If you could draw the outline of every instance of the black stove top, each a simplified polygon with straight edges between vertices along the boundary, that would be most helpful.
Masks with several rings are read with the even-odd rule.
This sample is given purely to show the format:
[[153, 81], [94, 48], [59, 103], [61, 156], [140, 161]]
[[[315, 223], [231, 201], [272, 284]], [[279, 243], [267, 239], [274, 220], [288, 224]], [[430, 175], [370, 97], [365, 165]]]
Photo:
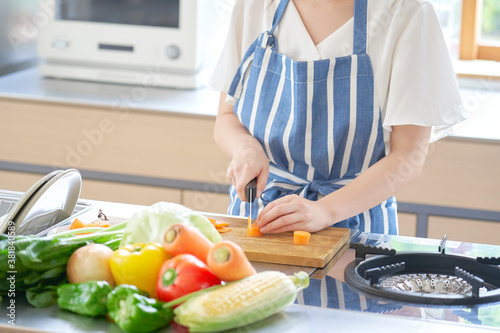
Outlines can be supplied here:
[[[356, 260], [350, 263], [345, 270], [345, 281], [354, 289], [370, 294], [389, 299], [426, 304], [461, 305], [488, 303], [500, 301], [500, 257], [471, 257], [463, 255], [447, 254], [445, 246], [446, 238], [443, 239], [435, 252], [401, 252], [391, 249], [367, 245], [362, 243], [351, 243], [350, 247], [356, 249]], [[372, 255], [369, 259], [366, 255]]]
[[321, 279], [312, 279], [309, 287], [298, 296], [296, 303], [345, 310], [359, 311], [467, 324], [480, 325], [486, 328], [500, 329], [500, 268], [498, 261], [500, 246], [435, 240], [419, 238], [370, 234], [361, 234], [351, 239], [351, 246], [357, 249], [356, 260], [350, 263], [345, 270], [345, 282], [326, 276]]

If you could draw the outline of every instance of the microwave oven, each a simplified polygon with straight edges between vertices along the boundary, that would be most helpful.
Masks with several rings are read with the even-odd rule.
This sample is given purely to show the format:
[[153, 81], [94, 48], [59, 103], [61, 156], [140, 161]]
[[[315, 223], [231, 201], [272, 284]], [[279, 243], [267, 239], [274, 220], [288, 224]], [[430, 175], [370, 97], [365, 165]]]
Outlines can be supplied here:
[[40, 70], [41, 75], [47, 77], [93, 81], [100, 81], [138, 85], [181, 88], [196, 88], [202, 85], [203, 67], [203, 27], [206, 23], [203, 5], [207, 0], [39, 0], [39, 11], [47, 15], [47, 22], [39, 27], [38, 51], [41, 59]]

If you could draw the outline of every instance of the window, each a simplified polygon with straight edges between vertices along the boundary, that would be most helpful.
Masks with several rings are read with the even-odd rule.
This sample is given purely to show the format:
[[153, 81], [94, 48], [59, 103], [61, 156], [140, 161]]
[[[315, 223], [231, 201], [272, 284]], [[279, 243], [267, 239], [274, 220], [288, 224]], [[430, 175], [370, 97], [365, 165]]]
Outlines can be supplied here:
[[496, 0], [462, 0], [462, 25], [460, 37], [460, 59], [467, 60], [472, 60], [476, 59], [500, 61], [500, 1]]
[[432, 3], [438, 17], [448, 48], [450, 55], [453, 59], [458, 59], [460, 51], [460, 34], [461, 24], [462, 0], [431, 0]]

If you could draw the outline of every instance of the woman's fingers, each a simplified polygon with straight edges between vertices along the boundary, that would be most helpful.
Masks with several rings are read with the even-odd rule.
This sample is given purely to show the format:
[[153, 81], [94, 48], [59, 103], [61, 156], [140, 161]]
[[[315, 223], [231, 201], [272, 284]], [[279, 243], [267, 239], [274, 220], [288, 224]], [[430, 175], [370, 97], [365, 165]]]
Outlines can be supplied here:
[[245, 188], [252, 179], [257, 178], [257, 189], [256, 198], [263, 192], [269, 176], [269, 161], [267, 156], [258, 142], [257, 143], [258, 147], [252, 146], [242, 146], [234, 156], [227, 170], [227, 177], [235, 189], [240, 200], [247, 201]]
[[256, 198], [260, 198], [260, 197], [266, 186], [269, 176], [269, 167], [262, 169], [260, 174], [257, 178], [257, 189]]
[[332, 224], [327, 210], [315, 201], [311, 201], [296, 195], [288, 195], [272, 202], [264, 208], [259, 215], [256, 223], [263, 233], [275, 233], [299, 230], [314, 232], [322, 229]]
[[258, 227], [262, 229], [263, 232], [270, 232], [279, 228], [292, 224], [296, 223], [300, 221], [300, 214], [297, 214], [296, 206], [295, 208], [293, 204], [290, 204], [295, 201], [296, 195], [290, 195], [276, 200], [268, 204], [259, 215], [256, 223]]

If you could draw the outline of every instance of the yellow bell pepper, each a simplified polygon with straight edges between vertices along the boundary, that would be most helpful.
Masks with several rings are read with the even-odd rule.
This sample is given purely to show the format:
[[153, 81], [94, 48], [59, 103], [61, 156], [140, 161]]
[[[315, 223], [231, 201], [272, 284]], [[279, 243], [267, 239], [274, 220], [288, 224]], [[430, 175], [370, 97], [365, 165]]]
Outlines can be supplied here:
[[160, 243], [137, 243], [132, 245], [127, 245], [116, 250], [112, 255], [110, 259], [110, 267], [117, 285], [124, 284], [134, 285], [141, 290], [148, 292], [150, 297], [156, 298], [156, 287], [159, 271], [162, 265], [169, 257]]

